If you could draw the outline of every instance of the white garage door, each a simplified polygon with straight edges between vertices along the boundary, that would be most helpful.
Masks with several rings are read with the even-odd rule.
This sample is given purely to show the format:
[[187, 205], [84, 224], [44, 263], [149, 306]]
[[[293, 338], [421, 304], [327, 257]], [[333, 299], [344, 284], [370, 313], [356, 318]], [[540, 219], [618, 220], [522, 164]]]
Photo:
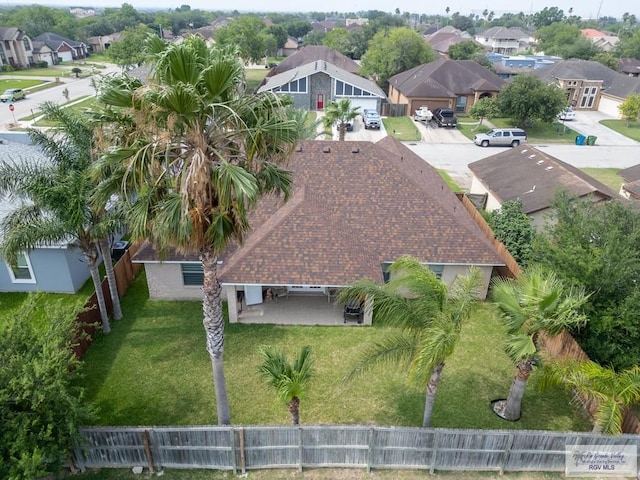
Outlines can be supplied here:
[[378, 105], [377, 98], [349, 98], [352, 108], [359, 107], [359, 112], [361, 112], [365, 109], [371, 109], [378, 110]]
[[59, 52], [58, 54], [59, 58], [63, 61], [72, 61], [73, 59], [72, 52]]
[[620, 113], [617, 107], [620, 105], [619, 100], [608, 97], [602, 96], [599, 103], [598, 110], [603, 113], [616, 118], [620, 118]]

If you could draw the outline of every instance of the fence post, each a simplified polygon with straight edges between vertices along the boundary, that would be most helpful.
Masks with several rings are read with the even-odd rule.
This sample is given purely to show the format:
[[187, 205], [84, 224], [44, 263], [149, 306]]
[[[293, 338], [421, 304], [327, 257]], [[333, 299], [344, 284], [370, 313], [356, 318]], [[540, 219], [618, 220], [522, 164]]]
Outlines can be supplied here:
[[505, 466], [507, 464], [510, 454], [511, 449], [513, 445], [514, 439], [514, 435], [510, 434], [508, 437], [507, 444], [505, 448], [501, 462], [499, 473], [501, 475], [503, 475]]
[[150, 474], [154, 472], [154, 465], [150, 446], [149, 437], [149, 432], [145, 429], [142, 433], [142, 438], [147, 465]]
[[430, 474], [434, 474], [437, 459], [438, 439], [438, 431], [434, 432], [433, 441], [433, 448], [431, 453], [430, 470]]
[[[245, 475], [246, 471], [245, 444], [244, 446], [244, 428], [240, 427], [238, 431], [239, 442], [240, 456], [240, 462], [242, 475]], [[233, 429], [231, 429], [232, 436], [233, 458], [233, 471], [235, 475], [237, 472], [236, 458], [235, 439], [235, 435]]]
[[303, 436], [302, 427], [298, 427], [299, 437], [299, 465], [298, 469], [301, 473], [303, 469]]
[[374, 428], [370, 428], [369, 430], [368, 439], [368, 448], [367, 469], [367, 473], [370, 473], [371, 469], [371, 466], [373, 462], [373, 456], [375, 437], [375, 432]]

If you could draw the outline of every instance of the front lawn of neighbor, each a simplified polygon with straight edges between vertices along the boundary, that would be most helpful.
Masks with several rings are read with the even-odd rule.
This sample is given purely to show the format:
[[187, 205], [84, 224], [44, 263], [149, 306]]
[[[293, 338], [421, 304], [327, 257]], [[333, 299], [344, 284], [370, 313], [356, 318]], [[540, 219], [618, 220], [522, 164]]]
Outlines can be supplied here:
[[[97, 97], [91, 96], [87, 96], [85, 97], [80, 97], [70, 101], [62, 104], [66, 108], [73, 111], [80, 111], [90, 107], [95, 103]], [[41, 127], [53, 127], [59, 125], [59, 122], [54, 121], [46, 119], [41, 119], [34, 123], [34, 126]], [[37, 117], [41, 115], [41, 113], [37, 113], [33, 116], [26, 117], [21, 120], [31, 120], [34, 116]]]
[[393, 135], [398, 141], [418, 141], [422, 138], [420, 132], [410, 117], [406, 116], [399, 117], [386, 117], [382, 119], [385, 128], [388, 135]]
[[30, 79], [14, 79], [0, 78], [0, 93], [1, 93], [8, 89], [17, 88], [24, 89], [38, 85], [44, 82], [40, 80]]
[[17, 71], [9, 72], [0, 72], [0, 77], [28, 77], [32, 76], [49, 77], [59, 77], [64, 76], [69, 74], [70, 70], [61, 68], [49, 67], [51, 68], [38, 68], [26, 69]]
[[640, 142], [640, 121], [634, 121], [628, 122], [625, 120], [618, 120], [610, 119], [608, 120], [601, 120], [600, 123], [605, 126], [627, 137]]
[[[113, 322], [111, 335], [99, 335], [85, 356], [84, 381], [88, 399], [99, 408], [98, 425], [207, 425], [216, 423], [215, 401], [210, 360], [205, 349], [201, 302], [153, 301], [148, 299], [145, 276], [141, 273], [123, 299], [124, 320]], [[424, 388], [406, 386], [405, 369], [392, 366], [377, 369], [346, 384], [341, 381], [363, 347], [388, 335], [393, 330], [378, 324], [372, 327], [342, 327], [251, 325], [228, 324], [225, 331], [225, 371], [233, 424], [289, 424], [290, 418], [286, 408], [265, 386], [258, 373], [258, 349], [263, 345], [281, 346], [290, 354], [304, 345], [311, 345], [316, 373], [308, 398], [302, 400], [300, 411], [302, 424], [361, 424], [421, 426], [424, 405]], [[465, 328], [462, 341], [447, 363], [434, 410], [432, 427], [516, 429], [590, 430], [589, 425], [582, 413], [569, 405], [569, 397], [563, 390], [557, 389], [542, 393], [536, 389], [534, 373], [523, 402], [523, 420], [513, 423], [500, 420], [490, 409], [489, 400], [506, 396], [515, 370], [503, 352], [503, 330], [489, 305], [482, 305]]]
[[[538, 122], [533, 126], [525, 129], [527, 134], [527, 143], [575, 143], [575, 138], [578, 133], [570, 129], [570, 122], [549, 124], [542, 124]], [[491, 128], [487, 123], [486, 119], [478, 128], [477, 121], [471, 117], [463, 116], [459, 116], [458, 129], [468, 138], [472, 140], [475, 134], [484, 133]], [[510, 118], [491, 118], [488, 122], [498, 128], [513, 128], [512, 122]]]
[[247, 84], [247, 92], [254, 92], [270, 70], [265, 68], [264, 69], [254, 68], [250, 69], [245, 69], [245, 73]]
[[606, 185], [612, 189], [616, 193], [620, 191], [621, 184], [623, 183], [622, 177], [616, 174], [620, 170], [616, 168], [581, 168], [580, 170], [595, 179]]

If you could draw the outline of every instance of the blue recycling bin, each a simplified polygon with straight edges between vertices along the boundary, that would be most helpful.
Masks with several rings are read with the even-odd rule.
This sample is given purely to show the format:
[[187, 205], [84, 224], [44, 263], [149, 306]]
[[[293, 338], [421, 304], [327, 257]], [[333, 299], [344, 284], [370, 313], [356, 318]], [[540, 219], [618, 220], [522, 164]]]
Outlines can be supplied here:
[[578, 145], [585, 145], [586, 139], [587, 138], [583, 135], [577, 135], [576, 137], [575, 144]]

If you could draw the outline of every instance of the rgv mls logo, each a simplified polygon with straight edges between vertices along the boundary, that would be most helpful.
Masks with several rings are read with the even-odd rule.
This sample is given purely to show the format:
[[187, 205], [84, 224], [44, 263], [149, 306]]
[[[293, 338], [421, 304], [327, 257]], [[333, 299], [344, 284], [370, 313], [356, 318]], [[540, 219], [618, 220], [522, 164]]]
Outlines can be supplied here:
[[637, 474], [637, 449], [636, 445], [566, 445], [565, 452], [565, 473], [567, 477], [635, 477]]

